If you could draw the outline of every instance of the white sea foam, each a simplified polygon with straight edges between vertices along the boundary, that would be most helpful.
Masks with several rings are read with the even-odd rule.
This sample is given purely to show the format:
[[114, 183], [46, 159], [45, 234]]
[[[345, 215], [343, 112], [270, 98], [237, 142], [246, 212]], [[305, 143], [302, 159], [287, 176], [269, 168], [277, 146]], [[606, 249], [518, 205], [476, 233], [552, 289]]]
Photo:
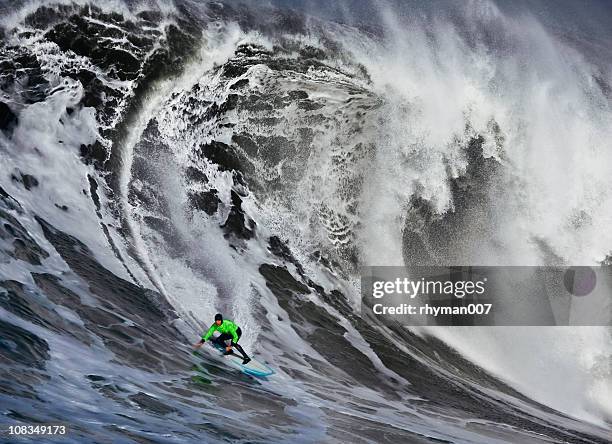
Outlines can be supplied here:
[[[297, 177], [288, 175], [282, 165], [270, 170], [262, 159], [252, 159], [260, 177], [279, 178], [283, 186], [266, 194], [245, 196], [242, 208], [258, 223], [258, 238], [229, 246], [218, 224], [229, 214], [231, 175], [192, 155], [197, 147], [213, 139], [230, 143], [232, 131], [220, 128], [215, 120], [194, 128], [182, 119], [181, 111], [197, 83], [205, 100], [222, 103], [231, 91], [216, 68], [232, 57], [239, 43], [257, 43], [272, 50], [274, 39], [227, 24], [207, 28], [199, 57], [189, 63], [181, 77], [153, 84], [122, 146], [119, 198], [124, 219], [132, 230], [127, 243], [117, 242], [128, 268], [143, 283], [158, 288], [183, 316], [182, 332], [196, 335], [218, 310], [235, 319], [245, 331], [244, 345], [278, 366], [278, 377], [265, 386], [301, 401], [291, 413], [302, 419], [307, 442], [326, 438], [320, 406], [336, 409], [349, 394], [390, 406], [376, 413], [390, 424], [432, 436], [466, 442], [494, 442], [476, 432], [462, 430], [469, 420], [445, 417], [446, 424], [404, 402], [390, 402], [370, 387], [345, 387], [316, 372], [304, 358], [326, 359], [299, 335], [258, 271], [259, 264], [281, 262], [267, 251], [266, 239], [273, 234], [285, 239], [307, 274], [328, 291], [339, 287], [358, 310], [359, 294], [356, 272], [350, 273], [345, 251], [356, 245], [360, 265], [397, 265], [403, 262], [401, 239], [409, 197], [417, 190], [440, 213], [454, 209], [446, 171], [457, 177], [467, 166], [461, 147], [474, 135], [485, 136], [485, 155], [502, 163], [509, 186], [507, 196], [492, 196], [497, 238], [504, 247], [503, 254], [493, 249], [466, 258], [466, 262], [515, 265], [538, 264], [544, 260], [533, 239], [542, 239], [567, 263], [594, 264], [609, 253], [612, 194], [609, 145], [611, 116], [609, 104], [592, 79], [600, 71], [530, 17], [508, 18], [488, 2], [478, 2], [470, 21], [496, 30], [511, 49], [491, 49], [478, 39], [478, 28], [470, 29], [477, 43], [470, 44], [455, 26], [441, 18], [427, 28], [415, 21], [401, 21], [391, 11], [381, 11], [387, 33], [382, 42], [347, 26], [330, 25], [325, 32], [344, 46], [342, 60], [327, 60], [330, 69], [312, 70], [287, 78], [260, 64], [243, 74], [255, 91], [272, 83], [279, 93], [301, 88], [325, 104], [321, 112], [330, 122], [335, 114], [354, 119], [358, 104], [372, 106], [358, 134], [341, 122], [316, 129], [312, 151]], [[610, 335], [604, 328], [564, 329], [459, 329], [442, 328], [418, 331], [440, 337], [469, 359], [533, 399], [572, 416], [601, 425], [612, 416], [610, 374]], [[12, 142], [3, 139], [2, 164], [40, 178], [40, 189], [31, 194], [4, 176], [0, 183], [25, 206], [29, 216], [23, 218], [36, 241], [52, 250], [31, 215], [35, 213], [87, 244], [99, 262], [119, 276], [130, 279], [109, 248], [90, 198], [80, 191], [88, 188], [87, 174], [97, 174], [78, 159], [78, 145], [94, 142], [97, 134], [94, 110], [84, 108], [67, 117], [65, 107], [77, 104], [82, 94], [76, 82], [65, 83], [46, 101], [24, 107]], [[163, 143], [170, 148], [170, 157], [161, 156], [154, 174], [168, 203], [168, 214], [154, 214], [128, 201], [130, 187], [138, 187], [132, 175], [138, 141], [153, 118], [157, 121]], [[203, 169], [218, 191], [220, 211], [213, 217], [189, 210], [188, 193], [203, 185], [188, 184], [183, 174], [189, 164]], [[372, 360], [374, 367], [387, 377], [393, 376], [349, 322], [342, 319], [346, 340]], [[152, 215], [169, 222], [181, 248], [179, 255], [143, 218]], [[50, 336], [54, 372], [73, 346]], [[302, 122], [295, 105], [282, 112], [290, 124], [274, 130], [276, 135], [288, 135]], [[115, 241], [122, 239], [113, 225], [105, 193], [101, 193], [103, 216]], [[328, 270], [311, 257], [315, 250], [347, 267]], [[61, 57], [51, 46], [38, 49], [49, 67], [56, 66]], [[375, 148], [356, 161], [348, 161], [358, 143], [372, 144]], [[58, 255], [53, 253], [43, 264], [58, 273], [67, 270]], [[504, 138], [503, 151], [492, 141], [491, 119], [498, 123]], [[237, 111], [227, 113], [233, 124], [248, 126], [247, 116]], [[319, 387], [292, 378], [292, 370], [318, 379]], [[88, 291], [72, 276], [65, 276], [66, 284], [84, 296]], [[8, 265], [9, 277], [28, 280], [24, 268]], [[297, 37], [301, 44], [323, 45], [319, 35]], [[373, 82], [354, 76], [358, 62], [364, 66]], [[310, 294], [313, 302], [340, 318], [340, 313]], [[20, 22], [28, 9], [22, 9], [4, 25]], [[346, 405], [347, 414], [375, 419]], [[223, 411], [226, 416], [243, 421], [240, 412]], [[94, 361], [111, 373], [105, 356]], [[93, 400], [81, 394], [77, 400], [79, 407]], [[55, 202], [69, 206], [67, 214], [54, 207]], [[350, 104], [346, 87], [358, 91]], [[272, 331], [261, 331], [264, 316]], [[126, 252], [137, 251], [138, 265]], [[282, 344], [278, 350], [265, 336]], [[318, 396], [324, 386], [329, 400]], [[79, 58], [61, 63], [87, 63]], [[129, 91], [131, 84], [115, 85]]]

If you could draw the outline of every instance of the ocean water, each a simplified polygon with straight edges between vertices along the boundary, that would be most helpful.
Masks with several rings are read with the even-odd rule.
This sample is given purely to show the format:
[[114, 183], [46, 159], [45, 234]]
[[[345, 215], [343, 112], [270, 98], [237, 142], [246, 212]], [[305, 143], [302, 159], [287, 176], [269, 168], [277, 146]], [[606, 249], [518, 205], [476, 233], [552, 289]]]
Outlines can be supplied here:
[[[385, 327], [360, 313], [360, 266], [424, 263], [446, 265], [596, 265], [610, 260], [612, 212], [612, 130], [609, 7], [594, 1], [579, 9], [571, 2], [498, 4], [490, 1], [413, 3], [389, 2], [141, 2], [2, 2], [0, 27], [0, 423], [8, 443], [30, 439], [5, 435], [8, 424], [67, 423], [68, 435], [45, 437], [46, 442], [299, 442], [606, 443], [612, 435], [611, 330], [605, 327]], [[191, 347], [218, 311], [242, 326], [242, 346], [277, 372], [265, 381], [230, 369], [206, 346], [197, 353]]]

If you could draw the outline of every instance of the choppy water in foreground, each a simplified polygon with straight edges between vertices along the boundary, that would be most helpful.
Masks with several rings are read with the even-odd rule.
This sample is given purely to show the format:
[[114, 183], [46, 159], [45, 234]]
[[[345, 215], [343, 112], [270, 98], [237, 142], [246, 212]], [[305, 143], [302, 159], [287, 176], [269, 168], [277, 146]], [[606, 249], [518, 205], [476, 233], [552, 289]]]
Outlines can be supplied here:
[[[609, 55], [601, 36], [562, 32], [553, 25], [482, 2], [406, 12], [409, 7], [373, 7], [378, 17], [334, 17], [231, 2], [130, 3], [82, 2], [3, 4], [0, 63], [0, 424], [68, 423], [69, 434], [45, 442], [302, 442], [607, 443], [611, 434], [610, 332], [603, 328], [562, 329], [456, 328], [410, 330], [362, 318], [359, 308], [359, 266], [411, 263], [498, 264], [598, 263], [610, 258], [612, 199]], [[277, 371], [269, 380], [253, 378], [230, 369], [206, 349], [195, 354], [190, 346], [219, 310], [240, 323], [244, 347]]]

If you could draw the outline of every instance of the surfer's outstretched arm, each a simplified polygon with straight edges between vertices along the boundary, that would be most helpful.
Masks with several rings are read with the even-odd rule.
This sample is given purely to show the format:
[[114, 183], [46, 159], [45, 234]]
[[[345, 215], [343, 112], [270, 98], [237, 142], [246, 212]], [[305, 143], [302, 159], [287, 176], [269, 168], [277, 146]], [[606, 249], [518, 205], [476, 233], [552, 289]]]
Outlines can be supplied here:
[[195, 348], [198, 348], [202, 346], [205, 342], [207, 340], [210, 338], [216, 329], [217, 325], [213, 324], [208, 330], [205, 334], [202, 334], [200, 341], [195, 344], [194, 345]]

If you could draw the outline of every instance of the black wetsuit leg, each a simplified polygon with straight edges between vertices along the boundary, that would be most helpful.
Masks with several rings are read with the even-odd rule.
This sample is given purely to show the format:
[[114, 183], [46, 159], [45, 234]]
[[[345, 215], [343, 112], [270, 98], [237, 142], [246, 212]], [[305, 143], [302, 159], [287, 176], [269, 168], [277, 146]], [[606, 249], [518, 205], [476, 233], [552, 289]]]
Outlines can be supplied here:
[[212, 341], [214, 342], [220, 346], [225, 347], [227, 346], [226, 341], [230, 340], [232, 339], [232, 335], [227, 333], [222, 333]]
[[[238, 343], [234, 343], [232, 340], [232, 346], [238, 350], [242, 355], [244, 359], [248, 358], [248, 356], [242, 347]], [[242, 333], [240, 328], [238, 327], [236, 332], [238, 337], [239, 340], [240, 338]]]
[[[213, 340], [214, 342], [223, 347], [227, 347], [226, 341], [231, 340], [231, 346], [235, 348], [242, 354], [243, 358], [248, 358], [248, 356], [242, 347], [237, 343], [233, 341], [233, 336], [228, 333], [223, 333]], [[239, 326], [236, 332], [239, 340], [242, 332]]]

